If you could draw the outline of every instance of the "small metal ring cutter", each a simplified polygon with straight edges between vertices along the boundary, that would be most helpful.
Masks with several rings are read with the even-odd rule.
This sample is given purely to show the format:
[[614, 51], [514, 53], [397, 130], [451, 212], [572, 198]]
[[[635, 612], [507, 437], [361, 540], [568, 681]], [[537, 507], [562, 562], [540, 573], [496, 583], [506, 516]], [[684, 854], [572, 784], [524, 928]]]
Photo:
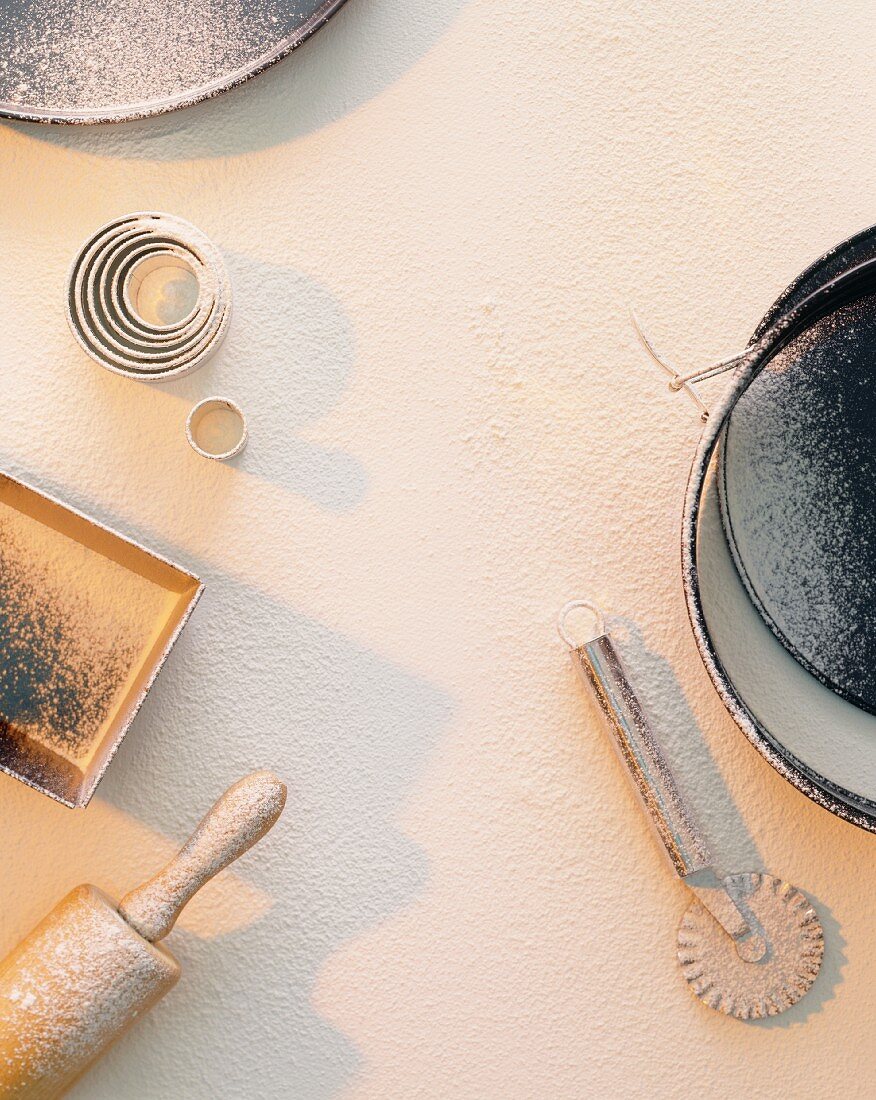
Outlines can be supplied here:
[[[248, 441], [248, 429], [244, 413], [236, 403], [226, 397], [211, 397], [198, 402], [189, 412], [185, 428], [187, 440], [194, 451], [204, 458], [220, 461], [225, 461], [235, 457], [243, 451]], [[216, 425], [211, 426], [210, 421], [218, 416], [225, 421], [216, 431]]]
[[[676, 783], [659, 742], [640, 705], [605, 626], [601, 611], [587, 600], [573, 600], [559, 612], [558, 632], [569, 648], [574, 667], [594, 697], [620, 757], [677, 875], [696, 897], [681, 919], [677, 942], [677, 958], [692, 993], [712, 1009], [743, 1019], [764, 1018], [786, 1010], [806, 994], [819, 974], [824, 952], [823, 930], [816, 912], [803, 893], [785, 881], [757, 872], [719, 876], [712, 855]], [[574, 610], [583, 608], [595, 616], [597, 634], [582, 644], [572, 639], [566, 623]]]

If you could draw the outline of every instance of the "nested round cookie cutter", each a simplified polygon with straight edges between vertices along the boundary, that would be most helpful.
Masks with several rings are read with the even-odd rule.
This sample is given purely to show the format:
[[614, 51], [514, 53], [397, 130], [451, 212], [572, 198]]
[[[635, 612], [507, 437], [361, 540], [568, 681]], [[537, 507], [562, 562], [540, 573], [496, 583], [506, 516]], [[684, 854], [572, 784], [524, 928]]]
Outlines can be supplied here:
[[72, 265], [68, 279], [67, 318], [75, 338], [90, 357], [113, 373], [144, 380], [159, 381], [185, 375], [204, 363], [217, 350], [226, 334], [231, 305], [231, 285], [222, 256], [206, 235], [181, 218], [157, 212], [141, 212], [117, 219], [99, 228], [81, 248]]

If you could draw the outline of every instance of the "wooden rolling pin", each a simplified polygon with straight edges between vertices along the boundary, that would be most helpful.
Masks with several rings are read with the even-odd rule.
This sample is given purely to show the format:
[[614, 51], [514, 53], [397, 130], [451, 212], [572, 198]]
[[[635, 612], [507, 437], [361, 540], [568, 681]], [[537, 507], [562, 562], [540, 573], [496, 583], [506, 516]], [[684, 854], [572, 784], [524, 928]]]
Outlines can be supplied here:
[[81, 885], [67, 895], [0, 965], [0, 1096], [44, 1100], [61, 1096], [134, 1020], [153, 1006], [179, 979], [180, 966], [171, 954], [156, 943], [170, 931], [185, 904], [204, 883], [255, 844], [279, 818], [287, 797], [285, 785], [271, 773], [260, 770], [234, 784], [214, 805], [177, 856], [151, 880], [126, 895], [118, 905], [92, 885]]

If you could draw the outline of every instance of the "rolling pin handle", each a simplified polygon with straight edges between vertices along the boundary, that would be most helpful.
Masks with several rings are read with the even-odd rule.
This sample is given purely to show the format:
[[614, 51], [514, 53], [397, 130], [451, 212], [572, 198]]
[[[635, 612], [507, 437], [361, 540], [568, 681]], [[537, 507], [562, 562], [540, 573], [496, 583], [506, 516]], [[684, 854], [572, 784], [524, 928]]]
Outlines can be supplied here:
[[277, 821], [285, 805], [286, 787], [276, 776], [266, 771], [257, 771], [237, 782], [225, 792], [201, 821], [189, 840], [169, 864], [149, 881], [126, 895], [119, 904], [119, 914], [142, 936], [151, 943], [162, 939], [172, 928], [182, 909], [202, 885], [255, 844]]

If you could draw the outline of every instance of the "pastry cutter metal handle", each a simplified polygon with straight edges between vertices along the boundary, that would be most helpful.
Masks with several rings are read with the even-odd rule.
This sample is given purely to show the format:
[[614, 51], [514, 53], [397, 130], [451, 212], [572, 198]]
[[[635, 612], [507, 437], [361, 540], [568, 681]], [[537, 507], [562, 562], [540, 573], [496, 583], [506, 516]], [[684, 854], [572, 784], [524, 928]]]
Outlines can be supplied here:
[[[588, 601], [575, 600], [566, 604], [559, 613], [558, 628], [560, 636], [569, 647], [573, 665], [593, 696], [611, 734], [614, 746], [630, 777], [641, 803], [665, 850], [675, 872], [734, 941], [740, 957], [749, 962], [759, 961], [767, 953], [768, 945], [761, 929], [753, 929], [715, 870], [713, 857], [676, 783], [659, 742], [628, 679], [617, 651], [605, 628], [602, 612]], [[584, 608], [595, 617], [596, 635], [582, 644], [571, 638], [566, 627], [570, 612]]]

